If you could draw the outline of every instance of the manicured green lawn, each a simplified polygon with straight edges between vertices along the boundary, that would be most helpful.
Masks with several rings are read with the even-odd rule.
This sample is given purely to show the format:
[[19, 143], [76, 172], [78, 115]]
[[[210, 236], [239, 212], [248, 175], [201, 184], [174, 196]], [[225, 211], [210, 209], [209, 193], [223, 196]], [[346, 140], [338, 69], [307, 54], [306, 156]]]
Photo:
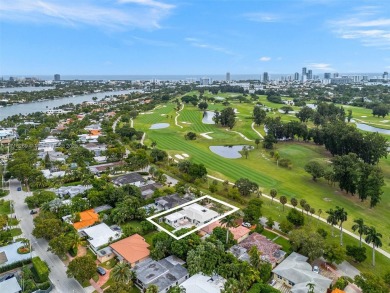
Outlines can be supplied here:
[[154, 236], [159, 232], [156, 231], [152, 231], [154, 232], [151, 232], [147, 234], [144, 236], [143, 236], [146, 242], [150, 245], [152, 245], [152, 241]]
[[10, 203], [9, 199], [8, 201], [4, 201], [1, 205], [0, 203], [0, 214], [10, 214], [11, 212]]
[[272, 240], [277, 237], [279, 236], [277, 234], [267, 230], [264, 230], [261, 234], [268, 238], [268, 239]]
[[114, 267], [118, 262], [114, 257], [113, 259], [112, 259], [100, 264], [99, 266], [100, 266], [106, 269], [110, 269]]
[[20, 228], [15, 228], [10, 230], [12, 237], [14, 237], [18, 236], [22, 234], [22, 232]]

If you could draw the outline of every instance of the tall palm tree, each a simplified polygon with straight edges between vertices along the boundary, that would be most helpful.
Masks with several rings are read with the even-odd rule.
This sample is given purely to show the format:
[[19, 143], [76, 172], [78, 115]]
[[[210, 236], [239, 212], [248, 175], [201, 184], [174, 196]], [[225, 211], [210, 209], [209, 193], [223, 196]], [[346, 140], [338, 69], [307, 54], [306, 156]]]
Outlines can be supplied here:
[[294, 208], [295, 209], [298, 204], [298, 202], [296, 198], [291, 198], [290, 203], [291, 201], [291, 204]]
[[114, 266], [111, 272], [111, 275], [116, 282], [128, 283], [132, 278], [132, 272], [128, 264], [123, 262], [121, 263], [119, 263]]
[[328, 214], [327, 220], [327, 223], [331, 225], [332, 229], [331, 227], [332, 238], [334, 235], [334, 229], [333, 231], [334, 225], [337, 225], [338, 221], [334, 210], [333, 212], [333, 209], [331, 209], [325, 212]]
[[224, 224], [227, 230], [226, 239], [226, 245], [228, 242], [229, 232], [229, 228], [235, 226], [236, 215], [232, 214], [228, 215], [219, 221], [222, 223], [220, 224]]
[[272, 204], [274, 199], [277, 195], [277, 190], [275, 189], [271, 189], [270, 192], [270, 196], [272, 197], [271, 204]]
[[352, 229], [354, 232], [357, 231], [360, 237], [359, 242], [359, 246], [362, 247], [362, 235], [367, 233], [366, 232], [368, 227], [364, 224], [364, 220], [361, 218], [357, 218], [359, 219], [355, 219], [354, 222], [355, 223], [352, 227]]
[[315, 285], [314, 283], [309, 283], [305, 286], [308, 287], [308, 293], [314, 293]]
[[283, 211], [284, 211], [284, 207], [287, 202], [287, 197], [285, 196], [281, 196], [279, 199], [279, 200], [283, 207]]
[[372, 255], [372, 265], [375, 266], [375, 247], [381, 247], [382, 245], [381, 239], [383, 235], [376, 231], [375, 227], [372, 226], [368, 228], [367, 227], [365, 240], [367, 244], [371, 244], [372, 243], [373, 250]]
[[343, 222], [345, 222], [347, 219], [347, 215], [348, 215], [344, 208], [336, 206], [335, 212], [337, 220], [337, 222], [340, 222], [340, 226], [339, 224], [340, 230], [340, 244], [342, 247], [343, 243], [343, 226], [342, 228]]

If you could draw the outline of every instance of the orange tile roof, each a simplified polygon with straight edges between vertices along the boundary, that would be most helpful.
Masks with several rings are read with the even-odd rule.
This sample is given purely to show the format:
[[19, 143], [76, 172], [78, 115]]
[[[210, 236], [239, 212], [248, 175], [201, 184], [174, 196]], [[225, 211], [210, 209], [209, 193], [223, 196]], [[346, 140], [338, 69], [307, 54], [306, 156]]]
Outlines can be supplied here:
[[250, 230], [250, 229], [247, 228], [242, 226], [237, 226], [239, 227], [235, 227], [229, 228], [229, 230], [233, 235], [235, 240], [237, 240], [247, 234], [249, 234]]
[[138, 234], [135, 234], [131, 236], [114, 243], [109, 246], [123, 257], [127, 261], [132, 264], [149, 256], [150, 252], [148, 248], [149, 244], [145, 240], [143, 237]]
[[332, 293], [344, 293], [346, 292], [337, 288], [333, 290]]
[[99, 215], [92, 209], [81, 212], [80, 213], [80, 221], [75, 223], [73, 223], [74, 228], [78, 230], [82, 228], [85, 228], [90, 226], [97, 222], [99, 219]]
[[100, 130], [96, 130], [92, 129], [91, 131], [90, 129], [90, 134], [93, 135], [100, 135], [101, 134]]
[[216, 227], [220, 227], [221, 225], [219, 221], [215, 221], [217, 222], [214, 222], [203, 228], [200, 230], [208, 234], [211, 234]]

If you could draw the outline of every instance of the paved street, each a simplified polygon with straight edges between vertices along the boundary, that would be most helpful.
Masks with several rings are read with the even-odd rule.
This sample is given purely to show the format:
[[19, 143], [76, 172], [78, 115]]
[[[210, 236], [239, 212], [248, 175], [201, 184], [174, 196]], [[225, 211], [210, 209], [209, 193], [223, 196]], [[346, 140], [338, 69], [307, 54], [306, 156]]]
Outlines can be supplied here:
[[20, 224], [23, 234], [20, 236], [30, 239], [34, 253], [43, 260], [46, 261], [50, 268], [50, 279], [55, 287], [52, 292], [59, 293], [82, 293], [86, 292], [76, 280], [68, 278], [66, 274], [66, 267], [60, 259], [59, 257], [47, 251], [48, 245], [47, 241], [43, 239], [37, 239], [32, 235], [33, 225], [33, 219], [27, 206], [24, 202], [24, 198], [29, 194], [23, 191], [17, 191], [17, 187], [20, 187], [20, 182], [16, 180], [10, 180], [10, 193], [6, 198], [13, 200], [14, 204], [15, 213], [18, 219], [21, 220]]

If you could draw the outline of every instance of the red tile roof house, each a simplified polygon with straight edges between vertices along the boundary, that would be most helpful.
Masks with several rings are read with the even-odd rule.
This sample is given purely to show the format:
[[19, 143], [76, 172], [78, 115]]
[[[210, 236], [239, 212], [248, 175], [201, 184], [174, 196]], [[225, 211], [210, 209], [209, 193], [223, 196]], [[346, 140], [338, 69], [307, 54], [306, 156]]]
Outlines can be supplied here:
[[114, 243], [110, 245], [115, 255], [116, 255], [120, 262], [124, 262], [128, 263], [132, 268], [141, 261], [147, 259], [150, 253], [149, 248], [148, 250], [149, 245], [141, 235], [135, 234], [131, 236]]
[[230, 250], [238, 259], [247, 260], [249, 259], [248, 253], [252, 246], [256, 246], [259, 252], [261, 252], [261, 258], [264, 260], [269, 262], [274, 267], [283, 260], [286, 253], [281, 250], [281, 246], [269, 240], [264, 236], [260, 234], [256, 233], [252, 233], [238, 245], [233, 246]]
[[[236, 226], [238, 227], [233, 227], [229, 228], [229, 230], [233, 235], [234, 239], [239, 243], [248, 237], [250, 232], [250, 229], [247, 228], [242, 226]], [[223, 227], [225, 226], [218, 221], [216, 222], [214, 222], [207, 226], [201, 229], [201, 232], [203, 232], [203, 234], [211, 234], [216, 227]]]

